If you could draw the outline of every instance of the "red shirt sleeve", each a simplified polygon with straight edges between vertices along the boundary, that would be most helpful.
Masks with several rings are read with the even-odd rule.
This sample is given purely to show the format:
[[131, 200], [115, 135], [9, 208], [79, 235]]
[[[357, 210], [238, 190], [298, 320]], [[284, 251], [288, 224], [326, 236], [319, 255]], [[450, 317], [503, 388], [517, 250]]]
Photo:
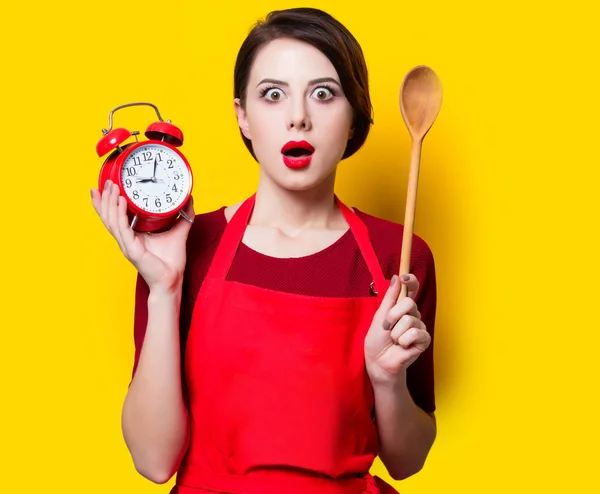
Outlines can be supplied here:
[[[187, 260], [183, 283], [182, 297], [180, 309], [180, 341], [183, 371], [183, 359], [188, 330], [191, 323], [193, 307], [197, 293], [207, 271], [226, 223], [224, 216], [223, 207], [221, 209], [207, 213], [196, 215], [194, 223], [188, 236], [186, 248], [187, 252]], [[134, 320], [134, 344], [135, 348], [132, 378], [137, 369], [145, 335], [148, 318], [147, 300], [149, 295], [149, 288], [142, 276], [138, 273], [136, 282]]]
[[[417, 235], [413, 234], [411, 253], [410, 272], [415, 275], [420, 284], [419, 289], [415, 297], [415, 301], [432, 340], [430, 345], [407, 370], [407, 386], [416, 405], [431, 414], [436, 410], [434, 382], [434, 340], [437, 298], [436, 274], [434, 258], [430, 248], [426, 241]], [[374, 248], [377, 254], [386, 279], [390, 279], [394, 274], [398, 274], [400, 265], [400, 257], [404, 227], [400, 224], [395, 223], [355, 210], [368, 228]]]
[[428, 413], [432, 413], [436, 410], [434, 387], [434, 332], [437, 300], [435, 267], [433, 255], [428, 247], [423, 241], [418, 256], [416, 256], [411, 272], [416, 276], [420, 283], [419, 291], [414, 299], [421, 314], [421, 319], [425, 324], [431, 338], [431, 344], [407, 370], [407, 384], [415, 403]]

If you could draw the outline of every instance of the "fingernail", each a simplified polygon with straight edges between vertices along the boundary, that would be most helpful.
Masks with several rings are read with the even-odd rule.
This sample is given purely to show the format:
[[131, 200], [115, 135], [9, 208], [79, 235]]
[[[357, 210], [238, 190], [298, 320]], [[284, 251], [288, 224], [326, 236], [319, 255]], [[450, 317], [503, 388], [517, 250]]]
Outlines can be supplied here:
[[92, 200], [94, 196], [93, 195], [93, 189], [90, 189], [90, 193]]
[[108, 189], [110, 185], [110, 181], [108, 179], [105, 183], [104, 188], [105, 191], [108, 190]]
[[384, 330], [389, 330], [390, 326], [390, 322], [386, 320], [385, 319], [382, 325]]
[[401, 279], [406, 282], [410, 280], [410, 277], [407, 275], [402, 275]]
[[391, 279], [390, 286], [394, 286], [395, 282], [396, 282], [398, 277], [396, 276], [398, 275], [393, 275]]

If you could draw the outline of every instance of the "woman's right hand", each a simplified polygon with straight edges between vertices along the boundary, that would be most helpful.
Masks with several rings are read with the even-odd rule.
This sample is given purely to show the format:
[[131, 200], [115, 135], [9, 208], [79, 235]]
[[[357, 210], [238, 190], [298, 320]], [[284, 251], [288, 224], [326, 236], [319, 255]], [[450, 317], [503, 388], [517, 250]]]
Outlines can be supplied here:
[[[169, 231], [151, 235], [136, 232], [130, 229], [127, 213], [127, 202], [119, 193], [119, 187], [108, 180], [103, 191], [91, 190], [92, 204], [105, 226], [114, 237], [125, 256], [136, 268], [148, 285], [150, 289], [173, 290], [182, 282], [186, 261], [186, 241], [192, 224], [181, 217]], [[190, 199], [184, 210], [190, 218], [194, 218], [193, 199]]]

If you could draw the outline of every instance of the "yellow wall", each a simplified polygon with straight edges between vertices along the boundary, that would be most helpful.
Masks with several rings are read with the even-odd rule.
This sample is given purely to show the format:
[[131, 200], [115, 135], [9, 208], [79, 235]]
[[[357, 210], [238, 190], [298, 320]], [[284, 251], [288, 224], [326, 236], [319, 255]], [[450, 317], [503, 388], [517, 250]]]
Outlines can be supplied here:
[[[358, 2], [352, 11], [345, 0], [307, 2], [327, 10], [344, 22], [362, 43], [369, 64], [376, 123], [365, 149], [340, 167], [338, 192], [347, 203], [399, 222], [403, 218], [410, 141], [398, 109], [398, 89], [404, 73], [417, 64], [430, 64], [442, 79], [445, 93], [442, 112], [424, 144], [415, 232], [428, 240], [437, 261], [439, 292], [436, 356], [439, 437], [423, 472], [397, 485], [403, 494], [457, 493], [533, 493], [592, 492], [597, 482], [598, 421], [595, 401], [598, 389], [597, 188], [598, 70], [597, 13], [582, 0], [555, 3], [507, 0], [489, 5], [481, 1]], [[207, 211], [239, 200], [252, 193], [258, 171], [238, 136], [232, 110], [232, 69], [237, 50], [252, 22], [271, 9], [297, 5], [292, 1], [222, 1], [203, 9], [200, 2], [127, 2], [107, 0], [86, 7], [84, 2], [11, 2], [3, 8], [0, 36], [2, 50], [0, 196], [3, 211], [0, 334], [2, 492], [121, 493], [167, 493], [169, 486], [155, 486], [135, 474], [120, 433], [120, 410], [131, 369], [134, 272], [100, 224], [90, 204], [89, 190], [96, 182], [101, 162], [94, 147], [114, 105], [139, 100], [152, 101], [186, 133], [183, 150], [194, 166], [196, 210]], [[117, 124], [143, 130], [153, 117], [150, 109], [117, 112]]]

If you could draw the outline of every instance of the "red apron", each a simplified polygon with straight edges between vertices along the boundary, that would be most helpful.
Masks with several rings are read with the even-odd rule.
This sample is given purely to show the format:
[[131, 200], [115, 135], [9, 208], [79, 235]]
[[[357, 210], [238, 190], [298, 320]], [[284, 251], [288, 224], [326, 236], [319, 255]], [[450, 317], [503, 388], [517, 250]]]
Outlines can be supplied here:
[[242, 494], [331, 494], [397, 493], [391, 486], [368, 473], [378, 450], [378, 435], [372, 416], [374, 397], [370, 381], [364, 367], [364, 340], [374, 314], [388, 286], [364, 225], [356, 215], [336, 198], [337, 203], [350, 227], [372, 276], [378, 296], [355, 298], [316, 297], [280, 292], [226, 280], [253, 209], [255, 195], [243, 203], [227, 225], [196, 301], [186, 347], [185, 369], [190, 399], [191, 442], [177, 476], [176, 494], [225, 493]]

